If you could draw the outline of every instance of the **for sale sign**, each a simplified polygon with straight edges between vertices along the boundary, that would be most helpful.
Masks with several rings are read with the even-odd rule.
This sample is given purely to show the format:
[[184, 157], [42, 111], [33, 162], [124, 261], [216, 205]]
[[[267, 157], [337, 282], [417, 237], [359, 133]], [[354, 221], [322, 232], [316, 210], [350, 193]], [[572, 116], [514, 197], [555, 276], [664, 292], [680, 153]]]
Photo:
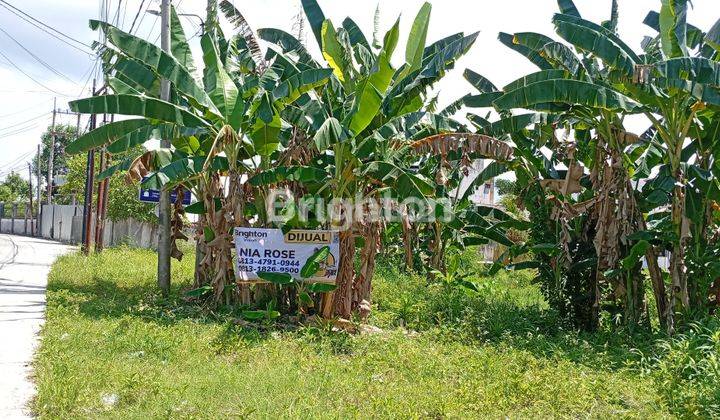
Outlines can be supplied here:
[[302, 279], [317, 282], [334, 283], [337, 275], [339, 260], [339, 239], [338, 232], [334, 231], [304, 230], [292, 230], [284, 234], [281, 229], [247, 228], [235, 228], [234, 235], [237, 261], [236, 268], [237, 276], [240, 281], [253, 281], [260, 280], [257, 272], [286, 273], [297, 279], [301, 279], [300, 273], [307, 260], [323, 247], [328, 246], [330, 251], [326, 259], [319, 264], [319, 269], [310, 278]]

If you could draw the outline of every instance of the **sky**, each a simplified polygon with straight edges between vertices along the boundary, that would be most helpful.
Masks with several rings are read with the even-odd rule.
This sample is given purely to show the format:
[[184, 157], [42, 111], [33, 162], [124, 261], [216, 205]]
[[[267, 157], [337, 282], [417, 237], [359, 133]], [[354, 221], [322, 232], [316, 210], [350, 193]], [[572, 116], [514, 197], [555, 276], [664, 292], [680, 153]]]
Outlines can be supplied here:
[[[102, 0], [0, 0], [0, 127], [0, 180], [13, 169], [26, 176], [28, 162], [37, 148], [41, 134], [51, 122], [53, 98], [57, 98], [58, 108], [66, 111], [68, 101], [89, 95], [95, 61], [89, 47], [99, 35], [88, 28], [88, 20], [99, 18]], [[463, 69], [469, 68], [489, 78], [498, 87], [536, 70], [529, 61], [497, 41], [498, 32], [537, 32], [554, 37], [551, 19], [557, 8], [556, 0], [430, 0], [433, 6], [428, 37], [428, 43], [457, 32], [480, 33], [475, 45], [437, 87], [440, 97], [440, 105], [447, 104], [473, 89], [462, 77]], [[301, 11], [300, 0], [275, 0], [249, 1], [235, 0], [235, 4], [253, 28], [275, 27], [294, 33], [293, 22]], [[128, 30], [135, 19], [135, 33], [148, 40], [159, 42], [159, 24], [157, 16], [143, 11], [159, 9], [159, 0], [106, 0], [110, 20], [117, 19], [121, 28]], [[641, 22], [649, 10], [659, 10], [661, 0], [619, 0], [619, 31], [622, 39], [638, 51], [643, 36], [656, 34]], [[412, 22], [424, 0], [393, 0], [380, 3], [380, 30], [383, 35], [400, 15], [401, 22], [400, 42], [392, 62], [398, 67], [404, 59], [404, 44]], [[370, 39], [377, 0], [318, 0], [326, 15], [338, 27], [346, 16], [352, 16]], [[720, 16], [720, 0], [694, 0], [687, 21], [707, 31]], [[609, 19], [611, 0], [574, 0], [584, 18], [597, 22]], [[204, 15], [205, 0], [172, 0], [181, 13]], [[67, 42], [63, 42], [27, 22], [11, 12], [11, 6], [58, 30], [63, 36], [46, 29]], [[182, 17], [185, 32], [190, 36], [198, 32], [200, 20], [196, 17]], [[311, 53], [319, 58], [319, 50], [308, 26], [306, 40]], [[75, 123], [75, 117], [59, 114], [58, 123]], [[194, 37], [192, 44], [199, 59], [198, 38]], [[638, 120], [636, 131], [641, 131], [643, 122]]]

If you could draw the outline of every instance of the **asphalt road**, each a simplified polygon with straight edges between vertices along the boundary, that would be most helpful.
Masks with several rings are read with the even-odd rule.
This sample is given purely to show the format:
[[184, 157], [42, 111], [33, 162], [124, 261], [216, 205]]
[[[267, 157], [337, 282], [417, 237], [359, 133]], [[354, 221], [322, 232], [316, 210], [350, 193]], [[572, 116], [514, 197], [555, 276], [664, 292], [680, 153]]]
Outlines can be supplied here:
[[30, 414], [26, 408], [34, 393], [34, 387], [31, 381], [31, 363], [37, 343], [37, 335], [44, 320], [47, 277], [51, 265], [57, 256], [70, 251], [72, 247], [54, 242], [35, 238], [0, 234], [0, 419], [28, 418]]

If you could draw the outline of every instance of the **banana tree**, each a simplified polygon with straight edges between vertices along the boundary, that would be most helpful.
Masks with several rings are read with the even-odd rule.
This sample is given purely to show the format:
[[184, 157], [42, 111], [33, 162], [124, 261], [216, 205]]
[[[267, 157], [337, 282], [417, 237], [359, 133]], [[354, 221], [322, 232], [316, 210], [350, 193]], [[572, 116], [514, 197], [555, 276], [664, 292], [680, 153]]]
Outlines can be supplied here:
[[[720, 20], [707, 34], [686, 22], [687, 1], [671, 2], [663, 1], [660, 13], [650, 12], [644, 22], [659, 32], [656, 38], [647, 38], [644, 44], [646, 62], [637, 67], [632, 83], [626, 83], [625, 88], [640, 102], [648, 108], [645, 114], [652, 124], [666, 151], [662, 163], [667, 167], [674, 184], [671, 194], [670, 215], [672, 230], [672, 250], [670, 262], [671, 289], [670, 312], [686, 313], [699, 309], [698, 282], [703, 281], [702, 276], [688, 276], [688, 259], [686, 255], [692, 242], [697, 256], [697, 246], [708, 240], [709, 206], [716, 196], [717, 187], [709, 157], [714, 143], [715, 124], [720, 104], [720, 66], [717, 59], [720, 54], [718, 43]], [[699, 185], [705, 186], [705, 195], [697, 195]]]
[[[322, 163], [323, 178], [313, 193], [333, 202], [357, 198], [379, 202], [381, 192], [388, 191], [395, 198], [401, 200], [411, 196], [425, 201], [433, 197], [434, 189], [429, 180], [408, 170], [395, 144], [409, 139], [426, 117], [427, 92], [474, 43], [477, 35], [456, 34], [427, 46], [426, 41], [431, 8], [430, 4], [423, 4], [413, 23], [405, 52], [405, 63], [397, 70], [390, 64], [399, 39], [399, 19], [385, 35], [381, 44], [370, 44], [355, 22], [347, 17], [338, 28], [325, 15], [315, 0], [303, 0], [303, 7], [326, 64], [334, 71], [329, 82], [310, 99], [284, 109], [282, 115], [302, 138], [311, 140], [310, 150]], [[380, 234], [381, 222], [367, 218], [363, 211], [354, 216], [340, 206], [336, 212], [348, 225], [340, 234], [341, 257], [336, 291], [331, 302], [326, 305], [325, 312], [347, 317], [354, 310], [361, 311], [369, 306], [372, 274]], [[301, 68], [318, 68], [318, 64], [297, 39], [278, 29], [261, 29], [258, 36], [278, 46], [276, 54], [288, 57], [291, 65]], [[358, 237], [364, 238], [360, 271], [354, 273], [355, 242]]]
[[[466, 98], [466, 105], [473, 107], [495, 107], [500, 113], [505, 126], [512, 131], [533, 122], [545, 123], [544, 132], [530, 145], [517, 132], [519, 150], [528, 149], [524, 156], [532, 157], [532, 149], [540, 145], [537, 139], [545, 137], [547, 147], [558, 150], [567, 167], [563, 178], [557, 180], [552, 172], [538, 186], [556, 198], [557, 208], [552, 212], [564, 228], [564, 235], [558, 236], [566, 250], [571, 237], [568, 221], [579, 218], [594, 228], [585, 228], [581, 236], [589, 237], [595, 249], [595, 268], [589, 275], [592, 311], [590, 328], [597, 328], [602, 286], [609, 281], [613, 284], [613, 297], [624, 305], [627, 322], [638, 322], [644, 304], [639, 263], [627, 264], [631, 269], [621, 270], [622, 263], [634, 244], [626, 237], [643, 228], [630, 178], [633, 168], [627, 153], [630, 143], [638, 142], [638, 137], [625, 132], [623, 125], [624, 115], [642, 112], [641, 105], [615, 88], [616, 78], [632, 78], [635, 64], [641, 60], [614, 32], [617, 25], [617, 2], [613, 2], [609, 20], [600, 25], [582, 19], [578, 10], [571, 1], [560, 1], [561, 13], [553, 18], [557, 33], [575, 49], [544, 35], [527, 32], [512, 35], [501, 33], [499, 38], [501, 42], [531, 60], [540, 70], [507, 85], [501, 91], [486, 83], [476, 73], [467, 79], [480, 89], [480, 94]], [[651, 269], [656, 296], [665, 297], [664, 285], [655, 261], [654, 249], [647, 249], [646, 258], [655, 269]], [[479, 128], [486, 131], [491, 128], [490, 123], [475, 115], [469, 115], [470, 120], [479, 122]], [[557, 140], [555, 130], [565, 126], [570, 142]], [[515, 107], [540, 112], [513, 116], [507, 112]], [[538, 176], [547, 162], [534, 159], [534, 175]], [[627, 282], [611, 277], [622, 270]], [[659, 313], [664, 314], [664, 297], [658, 300]], [[557, 265], [553, 269], [556, 285], [561, 274]], [[565, 252], [567, 269], [572, 263]], [[584, 175], [584, 167], [590, 171], [589, 178]], [[582, 178], [590, 182], [583, 186]]]
[[[91, 27], [105, 31], [109, 43], [104, 47], [112, 57], [107, 68], [109, 80], [117, 80], [124, 93], [94, 97], [71, 102], [72, 110], [84, 113], [109, 113], [136, 117], [104, 126], [78, 139], [72, 151], [77, 152], [108, 144], [108, 149], [120, 151], [144, 142], [161, 127], [164, 135], [172, 134], [172, 148], [148, 153], [128, 165], [132, 171], [144, 176], [147, 188], [172, 188], [179, 185], [191, 190], [202, 202], [193, 209], [204, 215], [205, 226], [197, 237], [209, 247], [201, 269], [208, 270], [216, 301], [224, 298], [229, 302], [234, 288], [231, 228], [248, 224], [247, 212], [263, 219], [262, 206], [247, 207], [262, 201], [265, 191], [248, 189], [241, 179], [271, 165], [272, 158], [282, 148], [280, 112], [306, 93], [325, 84], [332, 70], [319, 68], [293, 72], [277, 71], [277, 67], [258, 60], [255, 48], [257, 41], [245, 30], [228, 40], [219, 26], [216, 2], [210, 1], [205, 29], [200, 42], [203, 53], [202, 80], [197, 77], [190, 50], [181, 27], [173, 27], [173, 49], [169, 54], [150, 43], [104, 22], [92, 21]], [[153, 98], [155, 81], [164, 78], [171, 82], [171, 103]], [[224, 1], [220, 6], [237, 22], [241, 14]]]

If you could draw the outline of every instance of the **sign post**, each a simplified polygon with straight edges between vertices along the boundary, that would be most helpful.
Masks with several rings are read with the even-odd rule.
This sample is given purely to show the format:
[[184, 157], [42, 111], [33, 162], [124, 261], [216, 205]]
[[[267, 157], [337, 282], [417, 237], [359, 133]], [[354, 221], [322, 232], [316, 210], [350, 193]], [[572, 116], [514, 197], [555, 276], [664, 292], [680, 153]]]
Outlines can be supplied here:
[[[235, 228], [234, 235], [237, 256], [236, 267], [237, 279], [242, 282], [262, 281], [256, 273], [261, 272], [290, 274], [293, 278], [308, 282], [329, 283], [334, 284], [337, 276], [339, 260], [339, 235], [337, 231], [303, 230], [291, 230], [283, 235], [282, 229], [248, 228]], [[300, 272], [307, 261], [312, 256], [320, 249], [325, 246], [329, 247], [330, 253], [319, 265], [318, 271], [308, 278], [302, 278]]]

